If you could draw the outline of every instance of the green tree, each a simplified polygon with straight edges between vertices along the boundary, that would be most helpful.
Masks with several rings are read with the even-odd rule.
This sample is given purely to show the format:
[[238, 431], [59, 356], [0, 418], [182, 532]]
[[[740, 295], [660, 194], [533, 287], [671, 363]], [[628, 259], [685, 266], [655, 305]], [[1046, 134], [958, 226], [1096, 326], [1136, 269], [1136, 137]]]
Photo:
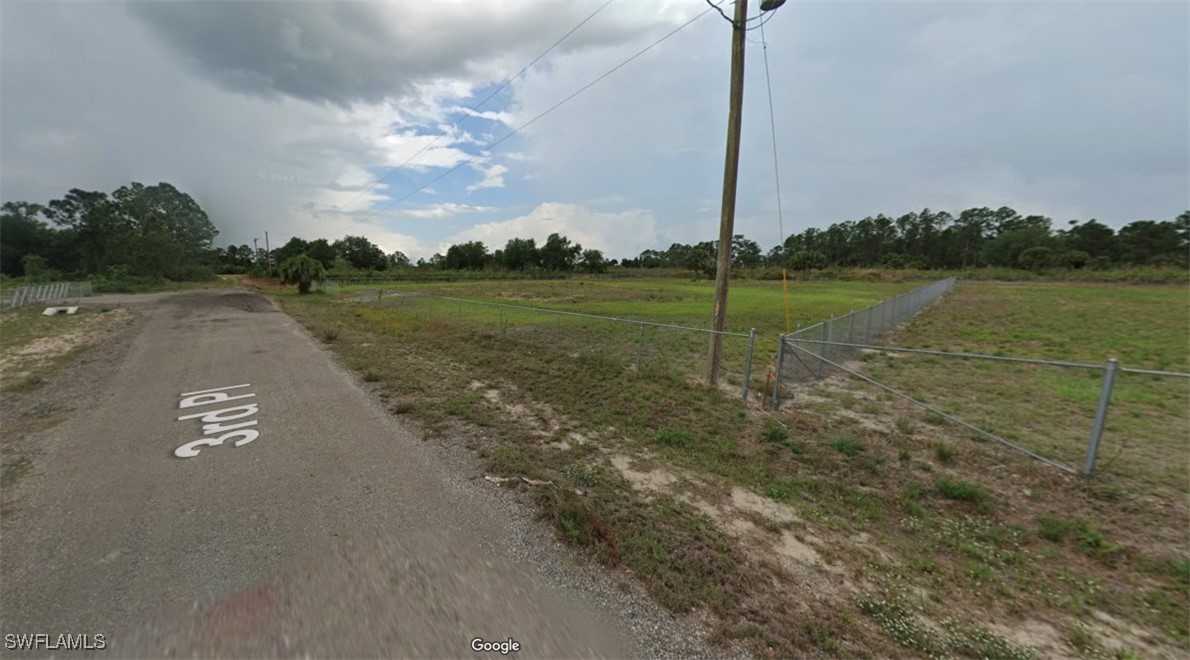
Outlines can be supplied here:
[[453, 245], [447, 250], [444, 267], [449, 270], [469, 270], [476, 271], [481, 270], [488, 264], [489, 256], [486, 246], [479, 240], [465, 243]]
[[149, 187], [135, 181], [114, 191], [111, 198], [116, 204], [119, 212], [133, 237], [130, 249], [136, 250], [141, 249], [134, 244], [138, 239], [150, 237], [151, 246], [158, 246], [164, 241], [176, 246], [183, 258], [190, 260], [197, 260], [212, 247], [212, 242], [219, 233], [204, 210], [191, 196], [164, 181]]
[[1143, 220], [1130, 223], [1121, 229], [1118, 236], [1121, 259], [1126, 262], [1139, 265], [1157, 263], [1185, 264], [1187, 256], [1187, 247], [1183, 241], [1178, 223], [1174, 221], [1159, 222], [1150, 220]]
[[325, 268], [330, 268], [334, 261], [337, 255], [335, 248], [325, 239], [322, 238], [310, 241], [306, 253], [313, 258], [321, 262]]
[[45, 210], [41, 205], [22, 202], [5, 202], [0, 213], [0, 271], [7, 275], [17, 277], [23, 274], [23, 259], [28, 255], [40, 255], [44, 257], [50, 250], [53, 238], [51, 229], [41, 218]]
[[282, 263], [293, 257], [303, 254], [309, 255], [310, 243], [298, 237], [293, 237], [283, 245], [273, 250], [273, 257], [277, 264]]
[[367, 270], [384, 270], [387, 266], [388, 260], [382, 249], [365, 237], [359, 236], [347, 236], [342, 239], [335, 241], [333, 247], [337, 255], [347, 260], [355, 268]]
[[531, 238], [527, 239], [513, 238], [508, 241], [501, 253], [502, 265], [509, 270], [521, 271], [541, 265], [540, 259], [535, 240]]
[[1050, 265], [1053, 259], [1053, 250], [1047, 246], [1038, 245], [1028, 248], [1020, 253], [1017, 264], [1023, 269], [1035, 271], [1040, 270]]
[[289, 258], [280, 264], [279, 271], [283, 284], [297, 284], [300, 294], [308, 294], [313, 283], [323, 281], [326, 276], [326, 272], [320, 261], [304, 254]]
[[1116, 258], [1118, 254], [1116, 233], [1113, 229], [1095, 220], [1091, 219], [1081, 224], [1076, 222], [1065, 232], [1065, 242], [1069, 249], [1085, 252], [1093, 257], [1101, 257]]
[[539, 258], [542, 267], [548, 271], [567, 272], [572, 270], [582, 252], [581, 245], [571, 242], [568, 238], [557, 233], [552, 233], [547, 238], [546, 242], [539, 250]]
[[600, 250], [594, 249], [588, 249], [583, 251], [581, 256], [580, 265], [583, 271], [589, 273], [603, 273], [607, 271], [608, 264]]
[[395, 251], [388, 256], [390, 270], [391, 269], [400, 268], [407, 268], [412, 266], [410, 258], [400, 251]]
[[49, 204], [48, 216], [57, 224], [73, 230], [81, 250], [86, 257], [87, 271], [98, 274], [104, 274], [113, 257], [128, 243], [129, 227], [126, 218], [119, 210], [119, 205], [104, 192], [76, 189], [69, 190], [63, 198], [52, 200]]
[[1052, 252], [1056, 242], [1048, 227], [1036, 226], [1028, 226], [1018, 229], [1006, 231], [987, 242], [984, 246], [982, 252], [982, 257], [985, 263], [996, 266], [1011, 268], [1021, 266], [1020, 260], [1023, 253], [1028, 250], [1035, 247], [1044, 247]]
[[754, 241], [742, 235], [733, 235], [732, 244], [732, 266], [736, 268], [756, 268], [760, 266], [762, 259], [762, 254], [760, 246]]

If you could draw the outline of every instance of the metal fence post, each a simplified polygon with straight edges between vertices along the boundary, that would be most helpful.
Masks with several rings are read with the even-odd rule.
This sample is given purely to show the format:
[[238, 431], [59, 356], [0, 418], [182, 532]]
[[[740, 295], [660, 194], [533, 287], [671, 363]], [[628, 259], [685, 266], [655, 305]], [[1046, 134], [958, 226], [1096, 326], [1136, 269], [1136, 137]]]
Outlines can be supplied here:
[[742, 394], [745, 404], [749, 394], [753, 355], [755, 338], [756, 334], [755, 328], [751, 328], [749, 335], [748, 346], [745, 365], [744, 366], [744, 377], [742, 390]]
[[1084, 475], [1091, 476], [1094, 471], [1100, 444], [1105, 425], [1109, 405], [1115, 378], [1119, 367], [1118, 359], [1112, 358], [1106, 364], [1101, 388], [1101, 392], [1096, 411], [1088, 447], [1085, 465], [1083, 471]]
[[827, 345], [825, 342], [829, 342], [833, 333], [833, 325], [834, 317], [832, 316], [828, 322], [823, 325], [821, 336], [824, 343], [819, 344], [819, 348], [818, 355], [819, 359], [816, 367], [815, 378], [821, 378], [822, 369]]
[[785, 335], [779, 335], [778, 340], [778, 349], [776, 361], [776, 372], [774, 381], [772, 397], [773, 405], [773, 410], [776, 411], [779, 407], [779, 397], [784, 358], [785, 339]]
[[848, 336], [848, 343], [854, 343], [854, 311], [849, 311]]
[[638, 333], [638, 343], [636, 353], [635, 367], [639, 374], [641, 362], [644, 334], [645, 327], [643, 323], [640, 323]]

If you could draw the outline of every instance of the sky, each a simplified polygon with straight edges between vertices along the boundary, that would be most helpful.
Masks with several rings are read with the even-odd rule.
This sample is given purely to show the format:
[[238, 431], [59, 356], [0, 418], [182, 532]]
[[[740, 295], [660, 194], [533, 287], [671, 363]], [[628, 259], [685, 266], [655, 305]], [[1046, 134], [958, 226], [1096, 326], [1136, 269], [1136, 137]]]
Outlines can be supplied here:
[[[110, 191], [130, 181], [171, 183], [196, 198], [220, 230], [219, 245], [304, 239], [365, 235], [386, 250], [424, 259], [458, 241], [481, 240], [493, 250], [514, 236], [542, 239], [554, 231], [614, 258], [717, 238], [726, 134], [731, 25], [701, 1], [463, 2], [232, 1], [60, 2], [53, 0], [5, 0], [0, 7], [0, 201], [46, 202], [75, 187]], [[768, 248], [790, 233], [872, 215], [1003, 205], [1056, 220], [1096, 218], [1114, 227], [1139, 219], [1171, 219], [1190, 207], [1190, 2], [791, 1], [750, 23], [747, 48], [736, 229]]]

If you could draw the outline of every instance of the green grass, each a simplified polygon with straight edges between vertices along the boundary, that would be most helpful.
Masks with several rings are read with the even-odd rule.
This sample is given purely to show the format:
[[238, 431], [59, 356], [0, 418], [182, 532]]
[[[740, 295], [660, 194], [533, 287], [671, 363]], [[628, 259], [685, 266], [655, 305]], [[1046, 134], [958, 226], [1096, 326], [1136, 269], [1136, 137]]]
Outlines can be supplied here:
[[[759, 654], [898, 655], [854, 620], [855, 605], [823, 602], [810, 616], [789, 610], [798, 599], [767, 591], [777, 581], [741, 555], [735, 542], [678, 496], [636, 494], [600, 457], [606, 452], [645, 457], [647, 466], [695, 477], [676, 486], [722, 493], [738, 487], [792, 508], [861, 586], [876, 573], [890, 573], [929, 594], [921, 630], [934, 631], [938, 651], [954, 655], [999, 657], [1015, 655], [986, 631], [941, 619], [952, 610], [1010, 625], [1023, 619], [1046, 621], [1059, 630], [1098, 609], [1156, 632], [1164, 645], [1190, 642], [1184, 623], [1188, 591], [1179, 583], [1186, 548], [1146, 543], [1143, 534], [1175, 524], [1177, 511], [1148, 506], [1148, 492], [1132, 481], [1068, 479], [993, 442], [972, 443], [968, 433], [887, 397], [837, 391], [812, 402], [795, 399], [777, 423], [742, 407], [737, 391], [704, 386], [706, 337], [646, 328], [641, 362], [637, 365], [638, 327], [523, 310], [500, 309], [437, 301], [432, 306], [395, 297], [354, 305], [284, 294], [282, 304], [310, 329], [342, 324], [343, 333], [330, 347], [353, 369], [384, 371], [381, 388], [395, 409], [434, 431], [465, 424], [499, 429], [472, 442], [490, 473], [551, 480], [561, 488], [534, 491], [543, 515], [563, 538], [604, 564], [628, 567], [657, 600], [679, 612], [702, 608], [718, 617], [717, 637], [740, 640]], [[941, 407], [962, 417], [974, 410], [1025, 445], [1057, 428], [1084, 445], [1087, 431], [1073, 416], [1095, 391], [1095, 380], [1042, 382], [1051, 389], [1031, 389], [990, 369], [940, 359], [921, 368], [913, 358], [899, 358], [896, 370], [877, 357], [868, 364], [903, 378], [914, 393], [933, 403], [938, 390], [951, 397]], [[433, 286], [442, 294], [704, 326], [709, 284], [680, 281], [473, 282]], [[779, 281], [734, 285], [732, 303], [742, 325], [774, 332], [785, 324]], [[986, 285], [963, 285], [903, 331], [898, 343], [951, 348], [948, 332], [962, 325], [948, 308], [969, 290], [982, 299]], [[794, 308], [846, 312], [853, 300], [884, 295], [889, 286], [864, 282], [795, 284]], [[1037, 530], [1041, 514], [1096, 523], [1071, 529], [1056, 543]], [[1159, 389], [1123, 395], [1120, 401], [1174, 412]], [[1013, 341], [1059, 350], [1054, 338], [1005, 327]], [[1018, 323], [1064, 312], [1052, 299], [1036, 294], [1040, 301]], [[573, 428], [591, 440], [562, 450], [546, 449]], [[861, 532], [891, 558], [877, 562], [851, 538]], [[986, 300], [974, 313], [995, 326], [998, 307]], [[1121, 414], [1120, 421], [1150, 433], [1154, 423]], [[1104, 454], [1109, 474], [1116, 474], [1124, 459]], [[754, 380], [772, 357], [759, 348]], [[1167, 458], [1185, 455], [1183, 447], [1158, 446]], [[1180, 332], [1177, 323], [1158, 321], [1155, 332]], [[932, 323], [937, 338], [917, 333], [918, 323]], [[1176, 317], [1179, 309], [1159, 306], [1148, 312]], [[499, 406], [485, 400], [486, 388], [500, 391]], [[1046, 333], [1059, 333], [1062, 324], [1045, 321]], [[879, 635], [896, 636], [878, 622]], [[1140, 288], [1115, 287], [1122, 296]]]
[[[1190, 373], [1190, 290], [1177, 286], [960, 283], [941, 304], [920, 315], [897, 334], [897, 345], [953, 351], [1070, 361], [1102, 366], [1112, 356], [1125, 367]], [[876, 358], [868, 362], [871, 374], [891, 386], [911, 389], [928, 402], [1001, 437], [1070, 466], [1082, 468], [1104, 371], [901, 355], [894, 358]], [[1138, 481], [1166, 496], [1182, 492], [1190, 477], [1190, 457], [1184, 440], [1190, 433], [1190, 379], [1120, 374], [1113, 390], [1098, 466], [1102, 472]]]
[[948, 499], [976, 504], [985, 504], [988, 500], [988, 494], [983, 488], [976, 484], [960, 480], [940, 479], [935, 483], [935, 489], [939, 495]]

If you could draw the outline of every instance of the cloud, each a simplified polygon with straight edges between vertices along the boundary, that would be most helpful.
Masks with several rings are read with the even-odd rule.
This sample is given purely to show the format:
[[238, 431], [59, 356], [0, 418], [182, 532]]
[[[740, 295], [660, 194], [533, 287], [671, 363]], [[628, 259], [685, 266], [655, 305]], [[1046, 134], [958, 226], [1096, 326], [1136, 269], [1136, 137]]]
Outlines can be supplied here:
[[494, 164], [486, 167], [477, 162], [472, 164], [472, 167], [484, 175], [482, 180], [466, 187], [469, 192], [485, 188], [501, 188], [505, 185], [503, 175], [508, 172], [508, 168], [500, 164]]
[[386, 215], [390, 217], [428, 219], [436, 219], [447, 218], [465, 214], [493, 212], [494, 207], [454, 203], [439, 203], [416, 209], [406, 209], [385, 211]]
[[617, 212], [602, 212], [573, 204], [550, 202], [541, 204], [525, 215], [507, 220], [479, 224], [452, 235], [440, 245], [440, 251], [452, 244], [476, 240], [484, 242], [491, 250], [501, 248], [510, 238], [534, 238], [540, 245], [551, 233], [560, 233], [589, 249], [599, 249], [608, 257], [634, 256], [643, 250], [654, 247], [657, 239], [656, 219], [650, 211], [634, 209]]
[[[235, 91], [270, 96], [281, 94], [314, 101], [348, 105], [355, 102], [373, 103], [414, 94], [416, 83], [435, 79], [494, 80], [515, 71], [513, 67], [540, 51], [591, 12], [588, 4], [544, 2], [504, 3], [479, 2], [461, 3], [240, 2], [232, 3], [184, 2], [145, 2], [129, 4], [129, 12], [143, 22], [195, 72]], [[591, 22], [560, 47], [560, 51], [577, 50], [593, 43], [625, 42], [656, 25], [669, 23], [682, 9], [667, 15], [652, 8], [632, 8], [617, 19]]]

